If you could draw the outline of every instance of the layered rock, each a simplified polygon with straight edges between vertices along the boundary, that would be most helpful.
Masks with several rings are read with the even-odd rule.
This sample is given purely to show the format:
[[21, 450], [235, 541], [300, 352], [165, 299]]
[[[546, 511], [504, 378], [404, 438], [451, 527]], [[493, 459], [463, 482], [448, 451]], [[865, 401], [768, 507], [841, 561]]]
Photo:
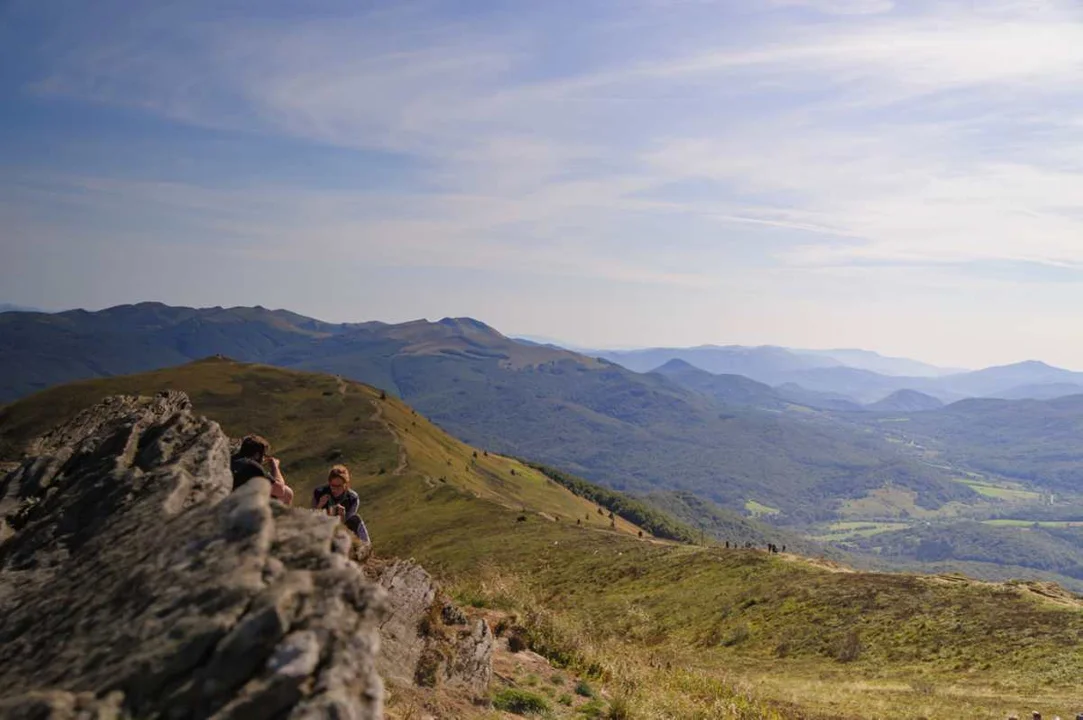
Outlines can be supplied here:
[[382, 715], [382, 685], [376, 669], [378, 630], [385, 595], [349, 558], [350, 538], [333, 519], [273, 504], [266, 481], [253, 480], [231, 495], [227, 439], [216, 424], [194, 415], [184, 394], [167, 393], [154, 398], [114, 397], [78, 416], [37, 443], [26, 462], [0, 482], [0, 716], [16, 718], [376, 718]]
[[445, 686], [460, 689], [476, 697], [485, 694], [492, 676], [492, 657], [494, 637], [487, 623], [482, 619], [471, 622], [461, 610], [442, 597], [431, 576], [421, 566], [409, 561], [398, 561], [374, 571], [380, 585], [387, 591], [389, 609], [380, 625], [381, 649], [378, 664], [381, 674], [390, 681], [405, 685], [416, 684], [425, 687]]

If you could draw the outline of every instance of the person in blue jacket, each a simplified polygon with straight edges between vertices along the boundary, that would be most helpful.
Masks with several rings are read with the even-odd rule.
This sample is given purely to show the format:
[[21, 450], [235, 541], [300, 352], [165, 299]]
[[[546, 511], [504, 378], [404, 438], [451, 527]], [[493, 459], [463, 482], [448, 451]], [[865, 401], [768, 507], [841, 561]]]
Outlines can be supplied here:
[[358, 494], [350, 488], [350, 478], [348, 469], [343, 465], [335, 465], [329, 471], [327, 484], [315, 489], [312, 500], [312, 507], [337, 517], [364, 542], [371, 542], [366, 527], [358, 512], [360, 501]]

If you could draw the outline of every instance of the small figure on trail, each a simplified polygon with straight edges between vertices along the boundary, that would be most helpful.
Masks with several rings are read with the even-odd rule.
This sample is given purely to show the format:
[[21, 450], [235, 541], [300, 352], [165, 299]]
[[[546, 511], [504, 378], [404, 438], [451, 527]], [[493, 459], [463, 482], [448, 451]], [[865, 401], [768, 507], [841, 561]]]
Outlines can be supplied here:
[[316, 488], [313, 494], [312, 509], [323, 510], [329, 515], [338, 517], [363, 542], [371, 542], [364, 522], [357, 513], [360, 502], [358, 494], [349, 487], [350, 481], [349, 470], [343, 465], [334, 465], [329, 472], [327, 485]]
[[233, 489], [235, 490], [254, 477], [265, 477], [271, 484], [271, 496], [286, 505], [291, 505], [295, 493], [286, 483], [280, 468], [280, 461], [271, 455], [271, 444], [263, 437], [256, 435], [249, 435], [243, 439], [239, 450], [231, 459], [231, 470], [233, 477]]

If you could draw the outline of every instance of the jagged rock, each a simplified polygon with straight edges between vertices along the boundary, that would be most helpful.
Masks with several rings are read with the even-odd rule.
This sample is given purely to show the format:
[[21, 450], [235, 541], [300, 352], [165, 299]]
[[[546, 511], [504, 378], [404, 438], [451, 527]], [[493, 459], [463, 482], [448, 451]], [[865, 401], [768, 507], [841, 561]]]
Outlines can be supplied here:
[[445, 625], [453, 626], [458, 625], [466, 625], [468, 622], [468, 618], [461, 608], [449, 601], [445, 601], [441, 610], [441, 616]]
[[268, 483], [254, 479], [231, 495], [227, 439], [216, 424], [194, 415], [183, 393], [167, 393], [154, 398], [114, 397], [83, 413], [34, 445], [31, 458], [0, 482], [0, 649], [0, 717], [9, 718], [297, 718], [331, 717], [358, 720], [382, 717], [382, 684], [376, 672], [377, 628], [384, 595], [347, 556], [350, 544], [343, 528], [331, 518], [285, 508], [270, 500]]
[[494, 636], [487, 622], [479, 618], [470, 630], [460, 633], [455, 646], [455, 653], [448, 668], [446, 679], [447, 685], [463, 687], [478, 695], [484, 694], [492, 677], [492, 657], [495, 641]]
[[414, 684], [430, 687], [438, 685], [461, 688], [477, 696], [484, 694], [491, 680], [494, 639], [488, 624], [483, 620], [461, 630], [445, 622], [445, 613], [455, 619], [461, 616], [465, 625], [467, 619], [461, 610], [446, 611], [449, 602], [439, 597], [438, 589], [430, 575], [421, 567], [410, 561], [398, 561], [376, 572], [380, 584], [387, 592], [389, 611], [381, 623], [381, 649], [377, 664], [381, 673], [388, 680], [405, 685]]

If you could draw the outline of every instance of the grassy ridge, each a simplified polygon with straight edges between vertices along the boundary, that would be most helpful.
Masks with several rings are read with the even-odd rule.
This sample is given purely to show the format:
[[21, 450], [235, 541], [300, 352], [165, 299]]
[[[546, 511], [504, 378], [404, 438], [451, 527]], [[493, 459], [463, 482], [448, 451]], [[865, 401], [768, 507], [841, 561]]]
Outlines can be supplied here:
[[380, 391], [336, 378], [209, 360], [168, 371], [77, 384], [51, 390], [0, 410], [0, 439], [10, 451], [27, 438], [102, 397], [119, 392], [152, 392], [168, 387], [187, 390], [198, 408], [234, 435], [255, 431], [269, 436], [302, 500], [332, 462], [348, 463], [363, 501], [365, 517], [381, 554], [415, 557], [455, 587], [463, 599], [512, 608], [533, 626], [539, 650], [601, 672], [601, 684], [637, 718], [928, 717], [995, 716], [1036, 707], [1068, 716], [1083, 667], [1083, 613], [1077, 600], [1045, 586], [986, 584], [958, 579], [848, 572], [834, 565], [762, 553], [680, 545], [637, 536], [639, 528], [618, 517], [614, 528], [592, 500], [576, 496], [546, 475], [515, 460], [481, 452], [451, 438], [400, 401], [380, 398]]

